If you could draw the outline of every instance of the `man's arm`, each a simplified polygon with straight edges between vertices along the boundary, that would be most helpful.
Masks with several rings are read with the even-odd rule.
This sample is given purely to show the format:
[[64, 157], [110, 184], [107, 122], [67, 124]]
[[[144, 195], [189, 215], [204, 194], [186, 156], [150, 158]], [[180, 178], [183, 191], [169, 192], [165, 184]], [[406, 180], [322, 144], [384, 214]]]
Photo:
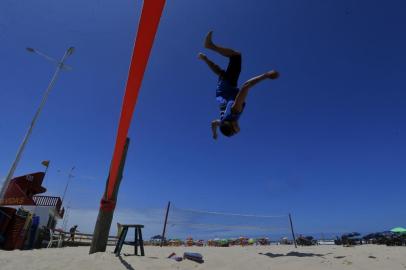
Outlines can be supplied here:
[[216, 140], [218, 136], [217, 135], [217, 128], [220, 124], [220, 120], [214, 120], [211, 122], [211, 126], [213, 138], [214, 139]]
[[204, 61], [215, 74], [219, 76], [223, 71], [218, 65], [213, 62], [204, 54], [203, 53], [199, 53], [198, 56], [198, 58]]

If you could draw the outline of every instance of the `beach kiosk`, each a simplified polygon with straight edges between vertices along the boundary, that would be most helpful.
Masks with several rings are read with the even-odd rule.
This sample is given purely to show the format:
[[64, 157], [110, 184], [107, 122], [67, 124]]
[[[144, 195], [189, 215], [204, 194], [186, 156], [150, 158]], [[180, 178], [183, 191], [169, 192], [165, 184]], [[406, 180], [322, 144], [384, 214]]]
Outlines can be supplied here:
[[39, 229], [43, 226], [51, 230], [55, 228], [57, 220], [63, 217], [64, 213], [60, 197], [37, 195], [46, 192], [46, 188], [42, 186], [42, 184], [45, 174], [43, 171], [17, 177], [11, 180], [4, 197], [0, 202], [0, 247], [7, 250], [28, 248], [32, 248], [37, 238]]

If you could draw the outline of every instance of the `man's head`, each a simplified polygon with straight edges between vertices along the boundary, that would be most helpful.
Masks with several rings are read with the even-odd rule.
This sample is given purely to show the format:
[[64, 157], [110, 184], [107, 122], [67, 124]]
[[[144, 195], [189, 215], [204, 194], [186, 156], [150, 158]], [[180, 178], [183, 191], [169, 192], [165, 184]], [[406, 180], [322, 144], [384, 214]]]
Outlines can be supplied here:
[[239, 128], [238, 123], [235, 121], [222, 121], [219, 127], [219, 128], [221, 132], [224, 136], [230, 137], [238, 133], [240, 129]]

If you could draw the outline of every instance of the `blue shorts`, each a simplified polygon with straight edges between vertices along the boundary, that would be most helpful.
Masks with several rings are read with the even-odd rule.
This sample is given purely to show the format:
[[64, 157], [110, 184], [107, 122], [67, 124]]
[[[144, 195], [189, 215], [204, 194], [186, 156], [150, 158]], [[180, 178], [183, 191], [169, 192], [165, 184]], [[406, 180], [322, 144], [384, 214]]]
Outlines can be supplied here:
[[238, 94], [239, 90], [237, 86], [239, 77], [241, 70], [241, 64], [242, 60], [241, 55], [235, 55], [230, 57], [229, 58], [229, 62], [228, 66], [226, 70], [222, 70], [219, 77], [218, 82], [216, 93], [216, 97], [221, 97], [227, 101], [234, 100]]
[[226, 70], [221, 72], [220, 77], [221, 78], [230, 82], [230, 83], [233, 87], [237, 87], [238, 83], [239, 76], [241, 71], [242, 58], [240, 54], [229, 57], [229, 62], [228, 66]]

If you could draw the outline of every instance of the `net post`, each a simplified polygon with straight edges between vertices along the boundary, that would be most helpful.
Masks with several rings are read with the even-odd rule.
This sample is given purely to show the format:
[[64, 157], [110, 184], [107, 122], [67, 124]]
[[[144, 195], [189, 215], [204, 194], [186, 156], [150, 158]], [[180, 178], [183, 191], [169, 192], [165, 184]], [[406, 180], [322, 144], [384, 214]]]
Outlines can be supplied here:
[[289, 214], [289, 218], [291, 231], [295, 247], [296, 249], [297, 247], [297, 246], [294, 232], [292, 220], [290, 212]]
[[161, 238], [160, 247], [164, 246], [163, 245], [163, 242], [165, 238], [165, 235], [167, 222], [170, 206], [170, 201], [168, 201], [168, 203], [165, 216], [164, 225], [162, 234]]

